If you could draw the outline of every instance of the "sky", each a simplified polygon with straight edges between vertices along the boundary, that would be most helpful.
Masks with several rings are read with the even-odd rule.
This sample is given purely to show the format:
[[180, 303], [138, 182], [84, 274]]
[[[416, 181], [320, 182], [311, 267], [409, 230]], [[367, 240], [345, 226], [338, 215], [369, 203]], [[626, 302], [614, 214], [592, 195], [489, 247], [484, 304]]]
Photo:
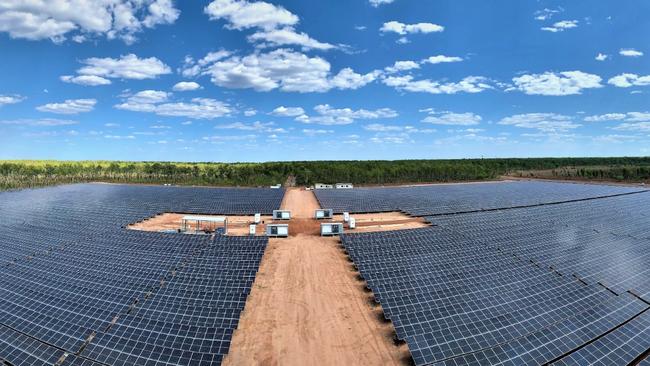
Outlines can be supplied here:
[[0, 3], [0, 159], [122, 160], [147, 161], [263, 161], [578, 156], [650, 156], [650, 20], [650, 2], [640, 1], [407, 0], [252, 1], [244, 0], [185, 1], [159, 0], [5, 0]]

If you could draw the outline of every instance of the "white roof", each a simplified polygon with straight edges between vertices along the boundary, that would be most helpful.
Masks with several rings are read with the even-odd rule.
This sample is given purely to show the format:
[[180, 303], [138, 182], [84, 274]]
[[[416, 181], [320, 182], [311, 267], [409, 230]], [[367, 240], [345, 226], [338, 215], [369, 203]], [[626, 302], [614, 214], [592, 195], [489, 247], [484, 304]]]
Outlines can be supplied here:
[[215, 222], [219, 223], [223, 223], [226, 221], [226, 217], [205, 216], [193, 215], [187, 215], [182, 217], [183, 220], [194, 221]]

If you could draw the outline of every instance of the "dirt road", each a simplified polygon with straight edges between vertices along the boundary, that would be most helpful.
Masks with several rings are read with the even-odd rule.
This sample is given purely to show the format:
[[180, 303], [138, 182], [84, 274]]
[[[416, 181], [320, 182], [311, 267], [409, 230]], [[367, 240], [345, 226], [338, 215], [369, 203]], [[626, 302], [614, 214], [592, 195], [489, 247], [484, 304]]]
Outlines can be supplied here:
[[[380, 321], [381, 309], [370, 302], [371, 295], [363, 290], [364, 284], [356, 279], [356, 273], [339, 247], [338, 238], [324, 238], [311, 234], [299, 234], [286, 239], [271, 239], [238, 327], [234, 334], [229, 354], [224, 361], [226, 365], [402, 365], [410, 358], [406, 345], [395, 346], [392, 341], [393, 328], [391, 324]], [[295, 218], [308, 219], [319, 205], [311, 192], [302, 190], [288, 190], [282, 208], [290, 209]]]

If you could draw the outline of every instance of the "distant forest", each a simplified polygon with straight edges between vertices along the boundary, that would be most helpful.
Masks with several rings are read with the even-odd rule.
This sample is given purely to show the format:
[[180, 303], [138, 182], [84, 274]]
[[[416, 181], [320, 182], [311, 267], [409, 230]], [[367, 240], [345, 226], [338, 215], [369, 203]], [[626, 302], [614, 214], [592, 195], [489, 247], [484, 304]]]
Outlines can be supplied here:
[[630, 182], [644, 182], [650, 180], [650, 157], [612, 157], [608, 158], [551, 158], [505, 159], [413, 160], [383, 161], [322, 161], [247, 163], [176, 163], [172, 162], [50, 161], [0, 161], [0, 189], [10, 189], [82, 182], [104, 182], [222, 186], [264, 186], [288, 182], [298, 185], [310, 185], [320, 182], [327, 183], [348, 182], [360, 185], [382, 185], [408, 183], [474, 181], [499, 179], [504, 176], [556, 179], [579, 179]]

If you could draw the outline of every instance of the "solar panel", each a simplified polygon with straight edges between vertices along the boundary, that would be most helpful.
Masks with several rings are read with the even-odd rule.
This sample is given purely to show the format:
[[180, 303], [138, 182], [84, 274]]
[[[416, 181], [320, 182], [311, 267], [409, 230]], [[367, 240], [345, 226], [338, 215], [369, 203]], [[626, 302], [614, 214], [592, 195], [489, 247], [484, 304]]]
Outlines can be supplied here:
[[349, 212], [353, 213], [403, 211], [415, 216], [423, 216], [478, 211], [513, 207], [528, 206], [590, 199], [644, 191], [643, 188], [546, 182], [523, 181], [519, 182], [508, 182], [465, 184], [443, 184], [423, 186], [375, 188], [356, 188], [348, 190], [314, 190], [321, 207], [331, 208], [337, 213]]
[[0, 193], [0, 307], [0, 357], [13, 365], [54, 364], [60, 360], [66, 365], [123, 364], [218, 364], [226, 353], [267, 244], [266, 238], [216, 236], [216, 237], [131, 231], [124, 228], [128, 224], [164, 212], [235, 214], [269, 213], [280, 206], [284, 191], [268, 189], [217, 189], [104, 185], [88, 184]]
[[[603, 274], [607, 267], [613, 273], [626, 266], [630, 273], [617, 278], [637, 278], [648, 283], [648, 277], [644, 277], [644, 248], [638, 241], [583, 229], [573, 230], [573, 236], [555, 228], [556, 224], [543, 222], [524, 231], [516, 221], [489, 220], [473, 229], [472, 224], [488, 213], [457, 216], [448, 220], [439, 220], [442, 226], [390, 232], [351, 234], [341, 237], [344, 247], [382, 306], [385, 316], [392, 320], [398, 339], [406, 340], [416, 365], [438, 363], [450, 365], [479, 364], [502, 362], [513, 364], [539, 364], [551, 361], [615, 328], [647, 309], [649, 305], [624, 291], [619, 297], [594, 280], [584, 281]], [[579, 324], [593, 314], [600, 315], [581, 325], [579, 338], [569, 325]], [[574, 271], [586, 275], [582, 281], [571, 275]], [[615, 254], [626, 248], [632, 256]], [[498, 223], [493, 230], [489, 225], [494, 222]], [[558, 269], [567, 269], [564, 276]], [[548, 333], [553, 333], [554, 337], [544, 337]], [[585, 249], [591, 255], [582, 255]]]

